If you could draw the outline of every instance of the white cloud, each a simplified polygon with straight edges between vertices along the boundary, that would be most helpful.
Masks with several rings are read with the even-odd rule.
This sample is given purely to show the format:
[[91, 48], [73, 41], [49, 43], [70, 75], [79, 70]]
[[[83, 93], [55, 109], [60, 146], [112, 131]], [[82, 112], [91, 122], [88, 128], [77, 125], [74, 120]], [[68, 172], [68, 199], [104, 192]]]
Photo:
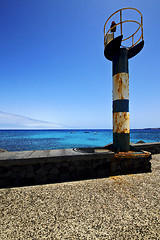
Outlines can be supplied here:
[[63, 128], [63, 126], [59, 124], [43, 121], [37, 120], [22, 116], [8, 113], [2, 112], [0, 110], [0, 129], [46, 129], [59, 128]]

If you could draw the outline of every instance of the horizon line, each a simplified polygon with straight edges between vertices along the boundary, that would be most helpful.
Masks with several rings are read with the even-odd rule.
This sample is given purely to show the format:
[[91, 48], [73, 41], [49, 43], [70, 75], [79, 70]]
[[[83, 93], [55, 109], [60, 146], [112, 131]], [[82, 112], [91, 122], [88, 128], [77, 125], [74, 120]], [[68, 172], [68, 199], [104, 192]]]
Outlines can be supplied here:
[[[4, 130], [114, 130], [111, 128], [47, 128], [49, 129], [45, 128], [3, 128], [1, 129], [0, 127], [0, 131], [2, 130], [6, 131]], [[146, 127], [148, 128], [132, 128], [129, 130], [143, 130], [156, 129], [154, 130], [160, 129], [160, 127], [152, 127], [154, 128], [150, 127]]]

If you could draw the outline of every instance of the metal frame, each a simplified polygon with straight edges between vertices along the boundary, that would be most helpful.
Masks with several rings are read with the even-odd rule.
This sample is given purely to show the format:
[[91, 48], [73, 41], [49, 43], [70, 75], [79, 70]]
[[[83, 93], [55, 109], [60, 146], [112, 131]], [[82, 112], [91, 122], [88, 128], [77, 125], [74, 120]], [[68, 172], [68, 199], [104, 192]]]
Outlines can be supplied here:
[[[130, 7], [126, 8], [124, 8], [120, 9], [115, 12], [109, 17], [105, 23], [104, 28], [104, 47], [106, 44], [106, 38], [108, 34], [115, 26], [114, 26], [107, 31], [107, 34], [106, 31], [106, 26], [108, 22], [113, 16], [119, 12], [120, 12], [120, 22], [116, 24], [116, 26], [120, 25], [121, 33], [122, 36], [123, 34], [122, 27], [123, 23], [129, 22], [133, 22], [139, 25], [139, 26], [135, 32], [131, 35], [128, 37], [124, 39], [121, 40], [124, 41], [125, 41], [131, 38], [132, 38], [132, 45], [129, 47], [127, 48], [129, 49], [135, 46], [142, 38], [143, 41], [143, 18], [141, 13], [138, 9]], [[133, 10], [137, 11], [140, 14], [141, 18], [141, 23], [137, 21], [133, 20], [128, 20], [122, 21], [122, 11], [125, 10], [130, 10], [128, 9]], [[134, 43], [134, 38], [135, 34], [141, 29], [141, 35], [139, 39]]]

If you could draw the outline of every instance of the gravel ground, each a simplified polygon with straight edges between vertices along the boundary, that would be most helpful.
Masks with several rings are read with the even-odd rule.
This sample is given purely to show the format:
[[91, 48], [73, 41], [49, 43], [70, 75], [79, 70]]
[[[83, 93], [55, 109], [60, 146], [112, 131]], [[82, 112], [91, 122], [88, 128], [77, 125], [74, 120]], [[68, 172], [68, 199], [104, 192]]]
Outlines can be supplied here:
[[111, 239], [160, 239], [160, 154], [152, 156], [152, 173], [148, 173], [140, 174], [111, 177], [110, 178], [64, 183], [16, 188], [0, 189], [0, 239], [55, 239], [53, 240], [67, 239], [71, 240], [78, 239], [90, 240], [91, 239], [98, 239], [102, 240]]

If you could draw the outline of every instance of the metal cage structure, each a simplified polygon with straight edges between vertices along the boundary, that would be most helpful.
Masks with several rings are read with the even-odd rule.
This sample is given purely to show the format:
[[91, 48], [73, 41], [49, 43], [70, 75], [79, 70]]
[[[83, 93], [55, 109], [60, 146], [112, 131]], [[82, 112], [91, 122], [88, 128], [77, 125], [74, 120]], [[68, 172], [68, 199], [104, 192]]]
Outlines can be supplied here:
[[[132, 38], [132, 45], [130, 47], [126, 47], [129, 49], [133, 47], [140, 42], [140, 40], [144, 41], [143, 36], [143, 18], [141, 13], [138, 9], [130, 7], [126, 7], [128, 8], [123, 8], [118, 10], [111, 15], [107, 20], [104, 25], [104, 46], [106, 46], [106, 39], [108, 35], [115, 26], [119, 26], [120, 25], [121, 36], [122, 34], [123, 36], [123, 24], [128, 22], [131, 23], [136, 23], [138, 26], [137, 30], [132, 34], [126, 38], [121, 40], [123, 41], [121, 42], [124, 42], [129, 39]], [[127, 10], [133, 10], [138, 12], [140, 16], [141, 21], [139, 22], [135, 20], [124, 20], [123, 22], [122, 16], [124, 11], [126, 11]], [[107, 23], [108, 23], [111, 18], [115, 15], [118, 14], [119, 14], [119, 19], [120, 19], [118, 23], [113, 27], [108, 30], [106, 30]], [[139, 39], [135, 42], [134, 43], [134, 38], [135, 36], [141, 29], [141, 33]]]

